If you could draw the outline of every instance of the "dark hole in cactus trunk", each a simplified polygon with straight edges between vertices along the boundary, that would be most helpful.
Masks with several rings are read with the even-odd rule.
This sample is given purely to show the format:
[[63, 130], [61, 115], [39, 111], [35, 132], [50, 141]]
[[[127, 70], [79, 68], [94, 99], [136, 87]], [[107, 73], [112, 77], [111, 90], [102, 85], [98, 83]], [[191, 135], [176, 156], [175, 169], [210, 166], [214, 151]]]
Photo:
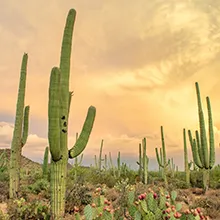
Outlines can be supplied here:
[[64, 120], [65, 118], [65, 116], [62, 116], [61, 119]]
[[62, 129], [62, 132], [64, 133], [68, 132], [64, 129]]
[[67, 123], [66, 120], [63, 124], [64, 127], [67, 127]]

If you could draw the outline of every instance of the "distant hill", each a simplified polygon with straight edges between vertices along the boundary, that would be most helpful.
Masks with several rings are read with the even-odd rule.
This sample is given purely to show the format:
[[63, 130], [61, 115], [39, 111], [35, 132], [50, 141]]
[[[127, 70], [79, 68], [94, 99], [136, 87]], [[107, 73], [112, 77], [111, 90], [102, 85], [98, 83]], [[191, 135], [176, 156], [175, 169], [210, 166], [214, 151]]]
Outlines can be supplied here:
[[[21, 158], [21, 166], [22, 168], [35, 169], [41, 169], [41, 166], [43, 166], [39, 163], [33, 161], [22, 155]], [[6, 154], [6, 156], [9, 162], [10, 159], [10, 149], [0, 149], [0, 155], [5, 152]]]
[[[21, 167], [23, 168], [27, 168], [28, 170], [30, 169], [34, 170], [32, 169], [41, 169], [42, 165], [42, 164], [35, 162], [22, 155], [21, 158]], [[0, 149], [0, 157], [1, 155], [1, 154], [5, 152], [7, 157], [8, 161], [10, 160], [10, 149]], [[72, 166], [69, 162], [67, 165], [68, 170], [69, 169], [73, 168], [72, 167]]]

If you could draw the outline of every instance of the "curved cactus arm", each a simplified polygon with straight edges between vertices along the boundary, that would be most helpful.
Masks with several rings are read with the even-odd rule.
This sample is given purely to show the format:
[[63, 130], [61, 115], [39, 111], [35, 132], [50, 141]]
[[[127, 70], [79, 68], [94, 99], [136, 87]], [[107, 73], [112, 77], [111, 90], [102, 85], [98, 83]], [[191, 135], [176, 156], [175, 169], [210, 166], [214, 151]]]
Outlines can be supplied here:
[[22, 140], [22, 147], [25, 145], [28, 137], [29, 120], [29, 118], [30, 106], [25, 106], [24, 114], [23, 125], [22, 138], [21, 142]]
[[162, 163], [161, 164], [161, 159], [158, 152], [158, 148], [155, 148], [156, 155], [157, 161], [160, 167], [164, 167]]
[[212, 116], [211, 105], [209, 97], [206, 97], [206, 98], [208, 113], [209, 130], [209, 142], [210, 148], [209, 163], [209, 167], [210, 169], [214, 166], [215, 162], [215, 151], [214, 140], [214, 136], [213, 123]]
[[85, 121], [81, 132], [80, 135], [75, 144], [74, 147], [69, 150], [69, 158], [73, 158], [78, 156], [85, 148], [88, 142], [93, 126], [96, 114], [96, 108], [94, 106], [90, 106], [88, 110], [87, 116]]
[[195, 132], [196, 139], [196, 143], [199, 155], [199, 157], [203, 167], [205, 167], [204, 158], [204, 154], [202, 153], [204, 153], [202, 149], [202, 147], [200, 141], [200, 137], [199, 132], [197, 129]]
[[196, 144], [196, 140], [192, 138], [192, 135], [190, 130], [188, 130], [188, 134], [191, 147], [193, 158], [194, 162], [199, 168], [203, 168], [203, 166], [200, 159], [198, 151], [198, 148]]
[[201, 102], [199, 86], [198, 82], [195, 83], [196, 89], [196, 90], [198, 106], [199, 119], [200, 131], [201, 144], [203, 152], [204, 158], [204, 162], [205, 166], [204, 168], [208, 169], [209, 167], [209, 162], [208, 147], [206, 135], [205, 124], [204, 116], [202, 108], [202, 104]]
[[60, 72], [58, 68], [54, 67], [51, 72], [50, 80], [49, 93], [48, 115], [49, 120], [48, 123], [48, 127], [49, 127], [48, 131], [48, 135], [50, 151], [52, 159], [52, 160], [56, 161], [60, 160], [61, 156], [60, 143], [60, 117], [59, 113], [60, 101]]
[[163, 156], [162, 148], [160, 148], [159, 151], [161, 160], [161, 164], [164, 165]]
[[45, 149], [43, 163], [42, 167], [43, 166], [42, 168], [44, 177], [45, 176], [46, 177], [48, 173], [48, 165], [49, 151], [48, 153], [49, 149], [47, 146]]

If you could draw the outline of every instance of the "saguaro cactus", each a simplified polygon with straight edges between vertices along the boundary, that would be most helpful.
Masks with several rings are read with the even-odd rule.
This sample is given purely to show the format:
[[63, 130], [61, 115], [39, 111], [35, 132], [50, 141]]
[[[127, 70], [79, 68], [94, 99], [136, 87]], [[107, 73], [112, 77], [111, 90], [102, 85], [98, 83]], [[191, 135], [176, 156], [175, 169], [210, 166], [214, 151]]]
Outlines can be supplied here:
[[206, 134], [205, 123], [204, 116], [202, 108], [202, 104], [200, 94], [199, 86], [198, 82], [195, 83], [196, 89], [197, 98], [198, 106], [199, 121], [200, 133], [196, 130], [196, 138], [192, 138], [192, 135], [190, 130], [188, 131], [193, 157], [193, 159], [195, 163], [199, 168], [203, 169], [203, 181], [204, 191], [208, 190], [209, 182], [209, 174], [210, 168], [211, 170], [214, 165], [215, 161], [215, 153], [214, 138], [214, 134], [212, 117], [211, 106], [209, 97], [206, 97], [206, 98], [208, 113], [209, 136], [209, 152], [208, 150], [208, 146]]
[[143, 175], [142, 182], [145, 184], [147, 184], [148, 180], [148, 166], [149, 160], [146, 153], [146, 138], [143, 138], [142, 143], [143, 153], [142, 157], [143, 167]]
[[121, 174], [121, 155], [119, 150], [117, 160], [117, 166], [118, 178], [120, 178]]
[[68, 14], [64, 31], [61, 53], [60, 64], [60, 68], [55, 67], [52, 69], [50, 79], [49, 94], [48, 115], [49, 119], [48, 123], [49, 129], [48, 133], [49, 145], [51, 156], [51, 215], [53, 220], [61, 219], [63, 218], [65, 209], [65, 203], [66, 181], [68, 158], [74, 158], [80, 154], [86, 147], [94, 122], [96, 110], [93, 106], [89, 107], [86, 119], [83, 126], [82, 131], [73, 148], [72, 147], [69, 151], [67, 146], [68, 130], [68, 123], [70, 104], [72, 94], [69, 90], [70, 61], [71, 56], [72, 36], [76, 13], [75, 9], [71, 9]]
[[22, 148], [25, 144], [27, 140], [28, 135], [29, 115], [29, 106], [26, 106], [24, 110], [25, 96], [26, 81], [27, 67], [28, 56], [29, 55], [25, 54], [23, 56], [20, 75], [20, 80], [18, 94], [17, 102], [16, 115], [13, 135], [11, 147], [10, 166], [10, 171], [9, 194], [10, 198], [17, 198], [19, 189], [20, 179], [21, 156]]
[[102, 161], [103, 161], [102, 157], [102, 153], [104, 140], [101, 140], [101, 143], [99, 156], [99, 160], [98, 165], [99, 163], [99, 170], [103, 169], [102, 168]]
[[156, 155], [157, 161], [159, 165], [159, 166], [163, 168], [163, 177], [165, 184], [166, 188], [168, 184], [167, 179], [167, 169], [169, 165], [170, 162], [169, 159], [167, 163], [166, 154], [165, 143], [164, 139], [163, 126], [161, 126], [161, 134], [162, 150], [162, 157], [160, 157], [158, 150], [158, 148], [155, 148]]
[[184, 149], [184, 159], [185, 175], [185, 179], [187, 186], [190, 186], [190, 169], [191, 163], [188, 162], [188, 154], [187, 150], [186, 135], [186, 131], [184, 127], [183, 131], [183, 135]]

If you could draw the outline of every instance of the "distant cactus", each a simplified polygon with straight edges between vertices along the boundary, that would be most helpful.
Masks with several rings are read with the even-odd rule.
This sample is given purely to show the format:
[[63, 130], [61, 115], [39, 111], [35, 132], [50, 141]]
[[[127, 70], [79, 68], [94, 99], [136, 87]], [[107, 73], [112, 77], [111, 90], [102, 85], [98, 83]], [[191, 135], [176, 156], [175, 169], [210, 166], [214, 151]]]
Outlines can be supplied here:
[[23, 56], [20, 75], [20, 80], [18, 94], [17, 102], [16, 115], [13, 136], [11, 146], [10, 167], [9, 196], [13, 199], [17, 198], [19, 190], [20, 180], [21, 155], [23, 146], [25, 145], [28, 137], [29, 115], [29, 106], [24, 107], [25, 99], [26, 78], [27, 70], [27, 66], [28, 56], [29, 55], [25, 54]]
[[43, 176], [46, 180], [48, 176], [48, 165], [49, 153], [49, 149], [47, 146], [45, 149], [44, 155], [43, 166], [42, 164]]
[[102, 157], [102, 153], [104, 140], [101, 140], [101, 144], [100, 149], [99, 158], [98, 165], [100, 171], [102, 168], [102, 161], [103, 161]]
[[121, 163], [120, 150], [118, 153], [117, 162], [117, 166], [118, 178], [120, 178], [121, 174]]
[[162, 157], [159, 155], [158, 148], [155, 148], [157, 161], [160, 167], [162, 167], [163, 171], [163, 177], [166, 188], [168, 184], [167, 179], [167, 171], [170, 161], [168, 160], [167, 162], [166, 155], [165, 143], [164, 139], [163, 126], [161, 126], [161, 134], [162, 150]]
[[187, 148], [186, 135], [186, 131], [187, 130], [183, 129], [183, 134], [184, 150], [184, 159], [185, 175], [185, 179], [187, 186], [190, 186], [190, 169], [191, 163], [188, 162], [188, 155]]
[[55, 67], [52, 69], [50, 79], [49, 94], [48, 115], [49, 119], [48, 124], [49, 130], [48, 135], [49, 143], [49, 147], [51, 155], [51, 192], [51, 218], [55, 220], [62, 219], [64, 215], [65, 209], [66, 178], [68, 158], [75, 158], [84, 150], [88, 142], [95, 118], [96, 112], [95, 107], [91, 106], [88, 111], [86, 119], [83, 126], [82, 131], [73, 148], [72, 147], [69, 151], [67, 146], [68, 140], [68, 120], [72, 94], [69, 90], [70, 62], [71, 54], [72, 36], [76, 13], [75, 9], [71, 9], [68, 14], [64, 31], [61, 53], [60, 64], [60, 68]]

